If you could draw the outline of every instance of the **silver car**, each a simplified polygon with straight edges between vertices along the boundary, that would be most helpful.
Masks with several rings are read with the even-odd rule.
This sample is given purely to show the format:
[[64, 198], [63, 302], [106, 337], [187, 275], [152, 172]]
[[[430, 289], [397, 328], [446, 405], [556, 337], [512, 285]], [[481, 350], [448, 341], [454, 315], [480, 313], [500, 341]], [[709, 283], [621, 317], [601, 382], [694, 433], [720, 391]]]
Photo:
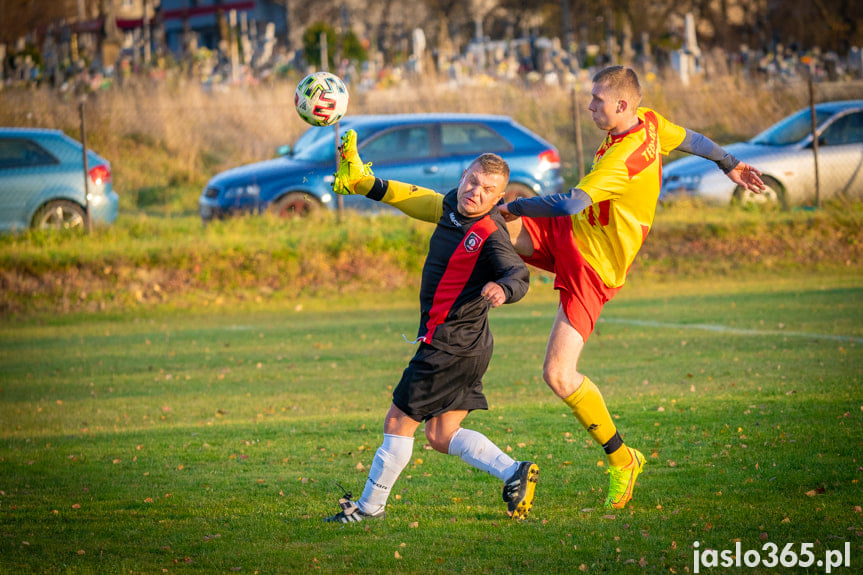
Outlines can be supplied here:
[[[681, 198], [692, 198], [718, 203], [773, 203], [785, 208], [795, 205], [814, 204], [816, 186], [811, 113], [808, 107], [787, 117], [748, 141], [725, 146], [727, 151], [761, 171], [767, 189], [759, 195], [744, 191], [724, 175], [713, 162], [695, 156], [691, 156], [671, 162], [664, 167], [661, 201], [671, 201]], [[843, 196], [853, 198], [863, 198], [863, 100], [824, 102], [815, 106], [816, 130], [818, 137], [818, 171], [821, 199]]]

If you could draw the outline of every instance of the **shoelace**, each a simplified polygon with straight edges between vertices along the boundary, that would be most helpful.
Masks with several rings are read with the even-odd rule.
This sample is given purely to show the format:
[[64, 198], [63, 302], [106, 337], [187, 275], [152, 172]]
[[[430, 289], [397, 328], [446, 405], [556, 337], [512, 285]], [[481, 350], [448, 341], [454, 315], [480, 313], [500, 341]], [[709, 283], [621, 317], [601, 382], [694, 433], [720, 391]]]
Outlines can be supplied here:
[[347, 490], [337, 482], [335, 482], [336, 486], [340, 488], [344, 493], [343, 498], [346, 499], [350, 500], [352, 497], [352, 492], [351, 492]]

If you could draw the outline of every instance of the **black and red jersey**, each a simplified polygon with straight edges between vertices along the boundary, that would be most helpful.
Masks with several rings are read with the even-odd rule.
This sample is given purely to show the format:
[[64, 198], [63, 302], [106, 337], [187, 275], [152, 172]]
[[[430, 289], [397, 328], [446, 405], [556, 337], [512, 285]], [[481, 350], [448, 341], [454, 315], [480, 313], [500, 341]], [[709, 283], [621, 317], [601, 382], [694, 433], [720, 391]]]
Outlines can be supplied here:
[[428, 253], [423, 269], [420, 294], [421, 318], [417, 339], [448, 353], [464, 356], [477, 355], [487, 352], [493, 343], [487, 316], [490, 305], [481, 295], [483, 287], [489, 282], [497, 282], [506, 293], [506, 303], [518, 302], [528, 291], [529, 271], [512, 246], [503, 218], [495, 206], [488, 215], [473, 218], [464, 216], [457, 210], [457, 188], [442, 196], [432, 191], [378, 179], [368, 197], [394, 204], [404, 203], [406, 198], [420, 199], [412, 209], [401, 209], [410, 215], [429, 221], [429, 214], [441, 214], [430, 241]]

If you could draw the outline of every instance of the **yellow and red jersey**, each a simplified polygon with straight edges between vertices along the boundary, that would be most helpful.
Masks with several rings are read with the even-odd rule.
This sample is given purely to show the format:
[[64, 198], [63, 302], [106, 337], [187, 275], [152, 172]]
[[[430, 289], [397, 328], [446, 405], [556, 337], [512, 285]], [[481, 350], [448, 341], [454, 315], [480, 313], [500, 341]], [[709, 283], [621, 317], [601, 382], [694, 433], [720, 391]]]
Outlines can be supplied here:
[[638, 108], [637, 113], [640, 123], [626, 133], [615, 135], [609, 133], [595, 155], [591, 170], [576, 187], [584, 191], [593, 200], [593, 205], [573, 216], [573, 235], [584, 258], [597, 272], [608, 287], [619, 287], [625, 282], [626, 274], [648, 233], [653, 222], [661, 185], [661, 157], [680, 145], [685, 137], [685, 129], [670, 122], [654, 111], [647, 108]]

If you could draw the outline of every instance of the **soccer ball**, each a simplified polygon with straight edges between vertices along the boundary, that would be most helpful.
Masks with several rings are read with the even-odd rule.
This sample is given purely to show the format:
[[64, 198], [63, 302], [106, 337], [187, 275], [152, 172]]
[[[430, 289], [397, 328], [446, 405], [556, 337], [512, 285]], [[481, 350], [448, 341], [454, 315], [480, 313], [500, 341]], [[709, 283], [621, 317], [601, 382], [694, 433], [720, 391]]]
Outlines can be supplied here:
[[347, 110], [349, 99], [348, 91], [343, 81], [337, 76], [329, 72], [321, 71], [309, 75], [299, 82], [295, 92], [295, 106], [298, 113], [303, 120], [313, 126], [329, 126], [340, 120]]

